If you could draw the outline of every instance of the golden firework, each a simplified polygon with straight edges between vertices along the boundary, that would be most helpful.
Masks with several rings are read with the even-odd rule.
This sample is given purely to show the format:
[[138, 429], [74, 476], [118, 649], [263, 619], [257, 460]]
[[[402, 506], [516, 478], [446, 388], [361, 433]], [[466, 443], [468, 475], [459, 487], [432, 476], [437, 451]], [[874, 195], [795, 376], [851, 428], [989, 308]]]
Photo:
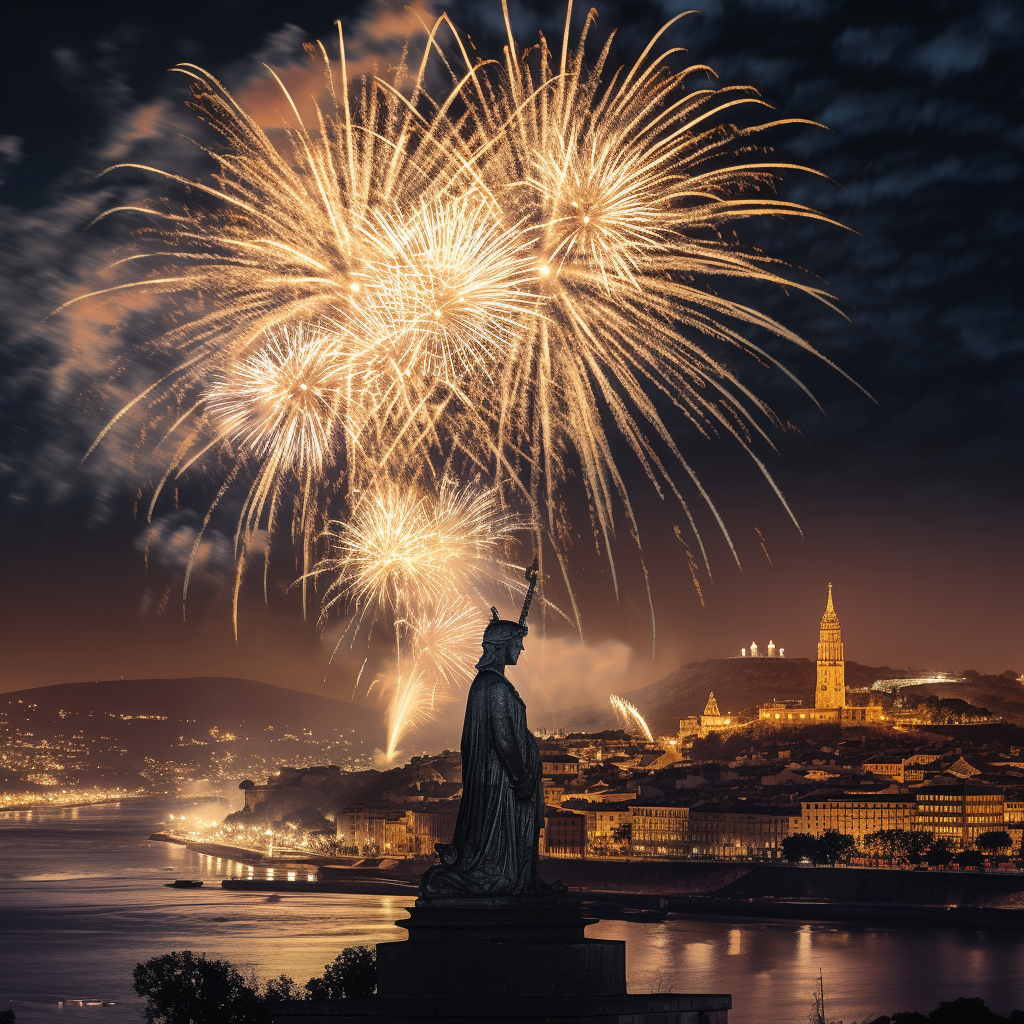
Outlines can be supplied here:
[[[598, 540], [611, 566], [617, 518], [640, 543], [629, 475], [645, 475], [657, 496], [679, 501], [707, 560], [686, 491], [705, 501], [728, 540], [726, 526], [686, 459], [679, 427], [732, 437], [750, 456], [786, 505], [754, 448], [779, 421], [742, 382], [729, 356], [747, 355], [794, 375], [754, 339], [759, 331], [818, 355], [804, 339], [761, 311], [718, 292], [735, 281], [777, 286], [832, 305], [824, 290], [764, 254], [737, 244], [734, 229], [752, 217], [828, 219], [809, 207], [779, 199], [775, 189], [782, 174], [807, 169], [773, 159], [763, 135], [795, 119], [777, 119], [752, 87], [714, 88], [709, 67], [681, 67], [677, 50], [662, 43], [675, 18], [660, 30], [631, 67], [609, 69], [610, 36], [591, 63], [585, 53], [595, 13], [572, 41], [568, 6], [561, 46], [520, 47], [503, 4], [508, 40], [501, 62], [473, 62], [455, 31], [451, 58], [440, 47], [444, 15], [430, 29], [419, 65], [349, 83], [341, 28], [337, 66], [320, 43], [308, 48], [324, 82], [310, 117], [277, 75], [285, 110], [283, 141], [276, 141], [207, 71], [185, 64], [197, 113], [220, 137], [212, 183], [154, 170], [179, 188], [177, 197], [125, 209], [153, 217], [139, 237], [149, 247], [119, 264], [154, 269], [94, 295], [150, 291], [177, 305], [175, 325], [159, 341], [175, 366], [113, 418], [139, 407], [164, 428], [171, 456], [165, 482], [215, 447], [225, 478], [206, 520], [241, 473], [252, 475], [238, 518], [236, 591], [256, 533], [287, 521], [303, 556], [302, 580], [327, 577], [323, 615], [345, 605], [356, 623], [379, 615], [396, 631], [396, 658], [416, 664], [416, 639], [449, 622], [446, 598], [475, 599], [482, 581], [504, 581], [503, 549], [524, 515], [537, 550], [554, 552], [570, 595], [568, 479], [582, 480]], [[396, 673], [404, 689], [396, 707], [419, 708], [415, 678], [455, 678], [435, 665], [430, 673]], [[331, 491], [346, 513], [322, 530]], [[441, 79], [449, 84], [432, 97], [425, 83]], [[432, 55], [441, 62], [441, 76], [427, 74]], [[392, 715], [411, 723], [418, 710]]]

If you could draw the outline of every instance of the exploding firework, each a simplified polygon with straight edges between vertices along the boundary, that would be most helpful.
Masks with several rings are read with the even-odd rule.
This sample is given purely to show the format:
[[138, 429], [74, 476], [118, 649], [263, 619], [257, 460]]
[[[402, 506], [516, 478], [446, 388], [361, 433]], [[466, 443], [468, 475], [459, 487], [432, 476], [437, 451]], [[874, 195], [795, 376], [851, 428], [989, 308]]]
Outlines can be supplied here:
[[520, 587], [504, 552], [522, 523], [501, 508], [494, 490], [459, 485], [451, 476], [444, 476], [436, 493], [384, 480], [358, 498], [349, 517], [329, 526], [329, 551], [313, 572], [329, 580], [323, 599], [322, 625], [337, 606], [352, 609], [351, 625], [341, 640], [365, 621], [383, 621], [394, 635], [394, 665], [379, 682], [388, 696], [388, 740], [386, 758], [391, 761], [405, 733], [432, 716], [467, 676], [470, 656], [485, 623], [481, 586], [485, 582], [511, 592]]
[[611, 547], [617, 497], [634, 534], [639, 534], [623, 470], [613, 453], [617, 440], [631, 452], [659, 494], [677, 497], [701, 541], [676, 474], [681, 471], [707, 502], [728, 540], [727, 529], [689, 465], [654, 397], [663, 395], [676, 413], [704, 435], [722, 431], [734, 438], [769, 475], [750, 447], [756, 435], [766, 441], [764, 424], [777, 422], [770, 410], [743, 386], [721, 356], [730, 347], [779, 365], [741, 331], [754, 326], [813, 352], [806, 342], [767, 315], [716, 294], [716, 285], [732, 279], [767, 282], [830, 302], [825, 292], [780, 271], [778, 262], [742, 249], [724, 235], [740, 220], [767, 215], [826, 219], [812, 209], [766, 195], [782, 171], [807, 169], [748, 157], [761, 133], [794, 119], [768, 120], [743, 129], [722, 122], [742, 108], [768, 109], [752, 88], [690, 88], [689, 80], [711, 74], [704, 66], [673, 70], [655, 48], [675, 18], [653, 38], [634, 66], [608, 74], [609, 38], [592, 66], [583, 51], [596, 12], [590, 11], [577, 45], [570, 46], [569, 5], [561, 49], [552, 52], [544, 36], [532, 50], [517, 45], [505, 7], [508, 37], [502, 78], [477, 114], [497, 142], [489, 153], [493, 177], [510, 185], [500, 193], [535, 241], [540, 310], [510, 347], [499, 387], [488, 391], [497, 451], [505, 455], [522, 493], [529, 495], [535, 525], [552, 538], [564, 537], [565, 475], [578, 467], [614, 575]]
[[[780, 174], [805, 169], [770, 159], [762, 135], [794, 119], [759, 119], [769, 108], [751, 87], [712, 88], [709, 67], [677, 68], [676, 49], [659, 50], [668, 22], [631, 67], [609, 71], [610, 36], [592, 62], [585, 54], [595, 12], [572, 42], [569, 5], [561, 47], [518, 45], [504, 5], [508, 41], [502, 63], [474, 63], [453, 30], [455, 60], [440, 50], [441, 17], [430, 30], [419, 66], [349, 84], [340, 30], [338, 67], [320, 43], [308, 49], [323, 75], [323, 90], [309, 118], [277, 76], [287, 116], [279, 145], [208, 72], [183, 64], [198, 115], [221, 137], [212, 184], [158, 171], [181, 196], [121, 210], [147, 217], [149, 248], [120, 263], [154, 270], [94, 295], [144, 291], [176, 304], [175, 326], [158, 341], [175, 366], [116, 416], [147, 409], [173, 452], [164, 482], [216, 447], [227, 472], [206, 520], [240, 474], [252, 479], [237, 522], [235, 600], [256, 531], [288, 526], [302, 553], [302, 581], [327, 576], [323, 615], [346, 606], [355, 625], [380, 616], [396, 634], [395, 741], [439, 700], [435, 679], [455, 679], [437, 643], [414, 640], [447, 628], [446, 597], [476, 600], [482, 582], [504, 582], [501, 551], [524, 514], [538, 552], [553, 551], [571, 597], [568, 479], [581, 479], [597, 539], [611, 565], [617, 516], [640, 538], [627, 478], [638, 466], [659, 496], [678, 500], [706, 558], [686, 496], [687, 486], [707, 504], [728, 540], [724, 524], [685, 457], [677, 426], [733, 438], [771, 481], [754, 448], [779, 421], [740, 381], [727, 356], [744, 353], [796, 377], [747, 335], [758, 330], [816, 355], [812, 346], [774, 319], [717, 291], [734, 280], [773, 285], [831, 304], [828, 294], [758, 251], [742, 249], [732, 232], [737, 222], [759, 216], [827, 219], [774, 193]], [[449, 84], [439, 97], [426, 92], [430, 55], [439, 55]], [[329, 493], [345, 514], [322, 530]], [[488, 486], [461, 488], [456, 479], [483, 478]], [[730, 123], [743, 110], [751, 114], [747, 128]]]
[[436, 493], [420, 489], [411, 484], [382, 480], [358, 496], [348, 518], [329, 524], [327, 554], [313, 572], [331, 579], [323, 597], [323, 617], [340, 604], [355, 609], [360, 617], [378, 610], [402, 620], [431, 607], [439, 607], [443, 599], [454, 594], [475, 595], [484, 580], [506, 587], [518, 586], [509, 573], [504, 550], [522, 523], [500, 507], [495, 490], [460, 485], [450, 476], [444, 476]]
[[624, 730], [631, 735], [645, 738], [648, 742], [653, 742], [653, 736], [645, 720], [637, 708], [619, 696], [612, 694], [609, 698], [612, 707]]

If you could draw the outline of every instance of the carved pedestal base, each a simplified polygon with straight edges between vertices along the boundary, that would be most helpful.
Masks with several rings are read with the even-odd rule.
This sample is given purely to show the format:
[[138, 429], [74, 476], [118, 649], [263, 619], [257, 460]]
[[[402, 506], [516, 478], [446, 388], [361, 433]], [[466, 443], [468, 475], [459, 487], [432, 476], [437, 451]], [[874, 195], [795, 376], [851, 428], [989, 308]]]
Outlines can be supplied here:
[[377, 945], [378, 993], [373, 998], [281, 1004], [272, 1011], [275, 1024], [409, 1024], [420, 1021], [460, 1024], [538, 1024], [542, 1021], [578, 1024], [727, 1024], [730, 995], [628, 995], [625, 977], [625, 942], [586, 938], [584, 928], [596, 920], [583, 917], [578, 898], [566, 896], [490, 899], [486, 898], [420, 897], [400, 926], [409, 930], [407, 942], [382, 943]]

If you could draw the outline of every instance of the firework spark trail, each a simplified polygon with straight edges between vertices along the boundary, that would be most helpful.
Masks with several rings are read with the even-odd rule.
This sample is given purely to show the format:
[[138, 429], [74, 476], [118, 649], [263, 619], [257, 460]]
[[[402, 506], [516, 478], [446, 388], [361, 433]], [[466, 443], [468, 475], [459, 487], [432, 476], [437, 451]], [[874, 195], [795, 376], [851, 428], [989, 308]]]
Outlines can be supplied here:
[[752, 325], [814, 353], [808, 343], [763, 313], [715, 295], [711, 283], [732, 277], [759, 281], [803, 292], [831, 305], [825, 291], [777, 271], [776, 263], [725, 241], [722, 230], [742, 219], [767, 215], [828, 219], [810, 208], [763, 195], [783, 170], [808, 170], [779, 162], [734, 159], [765, 130], [795, 119], [773, 120], [743, 130], [721, 122], [738, 107], [769, 108], [750, 87], [687, 90], [687, 79], [708, 67], [672, 71], [664, 63], [674, 51], [652, 56], [669, 21], [630, 69], [606, 74], [611, 36], [591, 68], [583, 49], [596, 12], [591, 11], [575, 48], [569, 43], [569, 7], [560, 51], [551, 51], [544, 36], [532, 50], [517, 45], [503, 0], [508, 37], [502, 76], [476, 114], [496, 141], [490, 151], [491, 175], [507, 184], [502, 197], [535, 238], [542, 317], [533, 320], [509, 353], [499, 387], [490, 391], [497, 452], [525, 451], [513, 474], [523, 493], [528, 493], [534, 520], [564, 556], [565, 476], [578, 464], [613, 576], [614, 507], [617, 498], [635, 537], [639, 532], [622, 470], [613, 453], [613, 435], [622, 439], [661, 497], [667, 492], [681, 502], [707, 561], [696, 525], [670, 464], [675, 462], [710, 508], [731, 547], [727, 528], [684, 456], [653, 398], [661, 394], [700, 433], [726, 432], [742, 445], [789, 507], [750, 445], [756, 437], [769, 440], [757, 414], [775, 424], [774, 414], [742, 385], [712, 347], [738, 348], [786, 370], [741, 332]]
[[610, 703], [625, 731], [635, 736], [643, 736], [648, 742], [653, 742], [653, 735], [645, 720], [637, 708], [619, 696], [613, 694], [609, 696]]
[[[754, 308], [719, 295], [715, 289], [736, 280], [778, 286], [833, 305], [827, 294], [777, 261], [731, 240], [736, 222], [763, 216], [827, 219], [809, 207], [781, 200], [773, 192], [781, 174], [805, 169], [769, 158], [762, 133], [795, 119], [757, 119], [770, 109], [751, 87], [712, 88], [706, 66], [675, 69], [677, 49], [662, 48], [666, 24], [631, 67], [609, 70], [610, 36], [592, 63], [584, 55], [595, 12], [573, 43], [568, 6], [561, 47], [518, 45], [504, 5], [508, 42], [501, 63], [474, 62], [445, 15], [431, 27], [419, 66], [349, 83], [340, 29], [337, 67], [321, 43], [308, 48], [325, 84], [309, 118], [275, 72], [286, 112], [283, 143], [277, 144], [213, 76], [190, 64], [175, 69], [190, 78], [195, 112], [220, 138], [212, 184], [145, 167], [179, 189], [180, 198], [116, 209], [150, 221], [138, 234], [150, 247], [115, 264], [153, 270], [83, 298], [151, 292], [177, 305], [176, 324], [156, 345], [176, 366], [120, 411], [96, 441], [134, 409], [147, 415], [172, 454], [162, 486], [214, 451], [227, 470], [203, 526], [241, 476], [253, 474], [237, 525], [235, 603], [256, 530], [290, 524], [292, 541], [302, 549], [302, 581], [330, 573], [322, 614], [347, 606], [355, 622], [380, 614], [396, 629], [397, 654], [413, 654], [413, 622], [450, 593], [473, 597], [493, 548], [466, 567], [439, 546], [441, 509], [458, 505], [455, 473], [489, 481], [486, 515], [463, 507], [442, 535], [456, 550], [483, 552], [480, 523], [508, 540], [501, 509], [525, 509], [536, 549], [555, 554], [581, 630], [569, 572], [569, 477], [581, 478], [596, 534], [618, 589], [613, 552], [617, 515], [640, 546], [640, 530], [626, 481], [631, 460], [659, 495], [679, 502], [709, 564], [684, 487], [705, 501], [731, 547], [728, 530], [683, 453], [676, 421], [704, 436], [724, 433], [746, 451], [787, 506], [754, 449], [779, 422], [726, 362], [730, 352], [751, 356], [800, 381], [747, 335], [757, 330], [819, 356], [805, 340]], [[394, 716], [411, 723], [420, 713], [410, 674], [404, 685]], [[447, 85], [435, 99], [424, 88], [430, 59], [439, 59]], [[345, 517], [321, 532], [330, 493], [338, 493]], [[441, 29], [451, 30], [451, 59], [438, 42]], [[322, 540], [329, 553], [310, 570]], [[470, 506], [484, 492], [468, 488]]]
[[522, 588], [506, 558], [505, 548], [523, 524], [501, 508], [495, 491], [461, 484], [446, 474], [435, 494], [405, 482], [378, 481], [373, 488], [360, 495], [347, 519], [329, 524], [327, 553], [313, 572], [330, 580], [323, 596], [322, 625], [336, 605], [353, 610], [349, 629], [354, 633], [366, 618], [386, 620], [394, 634], [394, 666], [379, 682], [388, 699], [388, 734], [386, 760], [392, 760], [404, 735], [431, 717], [465, 679], [485, 621], [481, 585], [486, 582], [513, 592]]
[[449, 594], [428, 609], [419, 609], [407, 619], [396, 624], [400, 635], [396, 641], [396, 664], [394, 672], [384, 677], [381, 688], [388, 694], [388, 729], [385, 761], [393, 761], [405, 736], [416, 727], [434, 718], [439, 708], [452, 700], [455, 691], [471, 678], [472, 655], [479, 642], [487, 618], [478, 605], [463, 597]]

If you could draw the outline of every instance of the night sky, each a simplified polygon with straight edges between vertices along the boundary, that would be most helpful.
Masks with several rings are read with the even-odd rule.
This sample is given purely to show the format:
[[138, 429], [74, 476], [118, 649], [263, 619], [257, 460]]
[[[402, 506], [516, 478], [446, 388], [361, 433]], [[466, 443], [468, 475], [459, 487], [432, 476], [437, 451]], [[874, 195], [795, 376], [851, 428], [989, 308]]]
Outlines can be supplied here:
[[[787, 177], [783, 197], [813, 204], [853, 230], [772, 221], [743, 227], [742, 238], [820, 276], [850, 320], [798, 296], [757, 295], [759, 303], [805, 336], [865, 390], [809, 355], [773, 348], [813, 391], [826, 415], [779, 373], [738, 361], [740, 375], [789, 425], [758, 449], [802, 526], [802, 537], [751, 461], [725, 438], [702, 439], [680, 424], [677, 437], [723, 514], [741, 558], [738, 568], [706, 509], [697, 511], [714, 579], [701, 575], [702, 606], [672, 525], [684, 520], [639, 479], [632, 482], [658, 623], [655, 655], [638, 557], [623, 523], [615, 550], [622, 577], [618, 604], [604, 563], [585, 534], [573, 550], [586, 646], [555, 629], [543, 645], [546, 688], [582, 698], [593, 689], [628, 691], [690, 660], [734, 655], [753, 640], [785, 646], [787, 656], [813, 657], [828, 582], [832, 581], [848, 658], [869, 664], [934, 669], [1024, 670], [1021, 411], [1024, 390], [1019, 241], [1024, 231], [1024, 8], [1016, 1], [708, 0], [669, 37], [716, 70], [722, 83], [751, 83], [784, 115], [810, 118], [829, 127], [789, 129], [774, 136], [779, 158], [817, 167], [834, 181]], [[183, 81], [165, 69], [185, 60], [209, 68], [270, 124], [275, 116], [262, 62], [294, 72], [306, 40], [330, 37], [340, 16], [358, 66], [393, 60], [412, 23], [399, 5], [309, 2], [207, 3], [25, 6], [7, 23], [0, 142], [0, 479], [2, 487], [0, 690], [93, 678], [226, 674], [348, 697], [359, 657], [335, 661], [284, 585], [293, 566], [285, 551], [267, 608], [257, 579], [243, 597], [239, 645], [230, 630], [230, 524], [212, 531], [183, 623], [180, 574], [203, 509], [161, 505], [145, 564], [146, 530], [135, 514], [137, 490], [147, 502], [154, 479], [135, 423], [124, 426], [83, 465], [83, 454], [124, 397], [153, 370], [137, 361], [115, 377], [116, 359], [137, 339], [116, 331], [118, 307], [95, 305], [45, 320], [58, 304], [93, 287], [128, 231], [112, 222], [84, 231], [103, 208], [160, 191], [141, 174], [95, 176], [112, 162], [145, 162], [189, 175], [209, 174], [210, 164], [182, 135], [198, 137]], [[634, 60], [653, 31], [683, 3], [600, 4], [599, 36], [617, 26], [616, 61]], [[500, 4], [484, 0], [446, 8], [487, 55], [500, 54]], [[520, 41], [561, 34], [561, 14], [549, 2], [511, 7]]]

